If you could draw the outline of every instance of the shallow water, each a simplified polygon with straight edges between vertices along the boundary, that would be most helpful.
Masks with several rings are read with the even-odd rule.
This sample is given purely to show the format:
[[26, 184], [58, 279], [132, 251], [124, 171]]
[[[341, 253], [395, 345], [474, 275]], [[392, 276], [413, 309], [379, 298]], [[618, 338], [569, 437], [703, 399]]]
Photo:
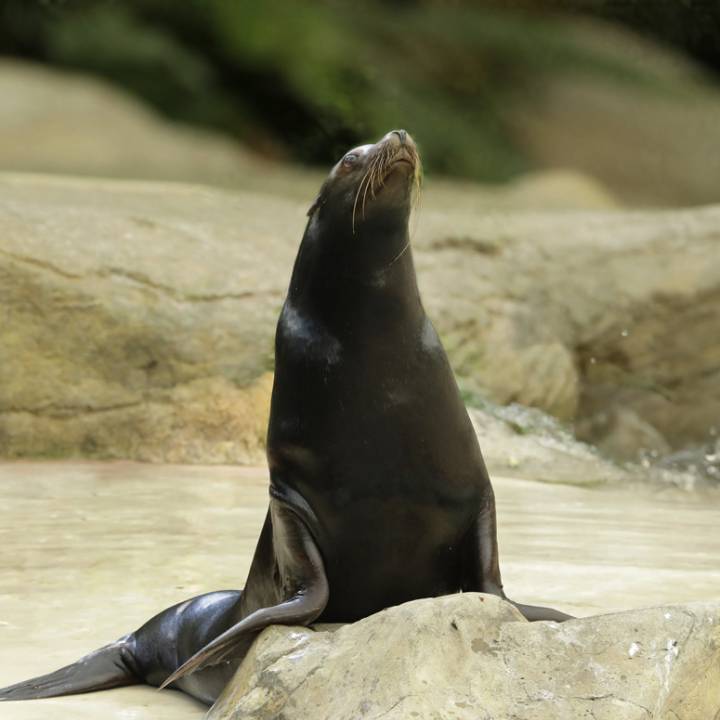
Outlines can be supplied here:
[[[54, 669], [131, 630], [168, 605], [203, 591], [242, 586], [267, 503], [267, 477], [265, 468], [158, 466], [123, 463], [63, 463], [0, 463], [0, 686]], [[588, 489], [495, 477], [494, 482], [499, 511], [501, 559], [507, 593], [521, 601], [550, 604], [575, 614], [586, 615], [635, 607], [720, 598], [720, 495], [678, 491]], [[1, 720], [186, 720], [203, 718], [204, 707], [176, 692], [133, 687], [74, 697], [0, 705]]]

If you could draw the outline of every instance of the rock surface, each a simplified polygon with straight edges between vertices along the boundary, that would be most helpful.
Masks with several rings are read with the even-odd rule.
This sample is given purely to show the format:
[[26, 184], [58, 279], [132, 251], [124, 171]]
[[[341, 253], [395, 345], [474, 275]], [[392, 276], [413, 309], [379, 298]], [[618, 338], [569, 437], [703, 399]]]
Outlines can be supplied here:
[[352, 720], [357, 718], [485, 720], [575, 720], [579, 718], [618, 720], [675, 719], [706, 720], [720, 713], [720, 603], [701, 603], [645, 609], [574, 620], [563, 624], [526, 622], [512, 606], [492, 596], [469, 593], [408, 603], [332, 631], [277, 627], [265, 630], [208, 716], [209, 720], [313, 719]]
[[[196, 187], [17, 178], [4, 181], [0, 258], [0, 448], [4, 456], [51, 456], [73, 454], [182, 462], [230, 462], [262, 460], [269, 402], [273, 331], [286, 280], [273, 275], [273, 268], [289, 267], [291, 251], [276, 240], [286, 237], [302, 212], [285, 202], [280, 213], [272, 201], [250, 196], [238, 198]], [[237, 242], [236, 229], [252, 242]]]
[[582, 213], [522, 213], [486, 215], [425, 209], [417, 235], [417, 262], [426, 304], [440, 330], [457, 374], [499, 404], [514, 402], [540, 408], [568, 422], [620, 408], [630, 409], [673, 449], [706, 437], [720, 416], [720, 337], [714, 329], [720, 326], [720, 207], [682, 211]]
[[600, 412], [576, 424], [576, 437], [592, 441], [603, 454], [624, 462], [635, 462], [668, 456], [671, 450], [670, 446], [663, 436], [651, 425], [640, 418], [635, 411], [621, 407], [617, 407], [608, 412]]
[[610, 462], [591, 445], [576, 440], [566, 427], [542, 411], [518, 405], [498, 406], [485, 402], [482, 408], [471, 408], [470, 415], [480, 441], [484, 459], [492, 475], [503, 474], [543, 482], [590, 486], [617, 481], [628, 483], [653, 479], [667, 485], [690, 487], [694, 485], [693, 474], [685, 467], [669, 468], [660, 473], [656, 467], [648, 474], [638, 466], [621, 466]]
[[564, 39], [581, 47], [599, 64], [594, 69], [573, 67], [571, 62], [539, 69], [532, 91], [521, 93], [503, 109], [516, 141], [526, 155], [539, 167], [552, 166], [569, 167], [597, 178], [625, 204], [668, 206], [716, 203], [720, 200], [720, 159], [708, 156], [705, 148], [720, 141], [720, 126], [716, 121], [720, 108], [720, 99], [714, 79], [687, 58], [625, 28], [609, 23], [577, 18], [563, 25]]
[[0, 168], [8, 170], [147, 179], [181, 180], [226, 185], [240, 184], [260, 163], [238, 144], [220, 134], [186, 127], [166, 121], [129, 94], [105, 82], [81, 73], [62, 72], [47, 67], [5, 58], [0, 63], [0, 95], [3, 99], [0, 109]]
[[[0, 176], [0, 451], [4, 457], [81, 455], [181, 462], [243, 462], [260, 460], [268, 408], [274, 327], [304, 223], [306, 203], [258, 193], [229, 192], [176, 184], [88, 180], [5, 174]], [[415, 224], [414, 241], [422, 294], [471, 404], [482, 395], [499, 404], [513, 402], [536, 407], [566, 421], [588, 418], [620, 406], [633, 411], [656, 441], [677, 448], [702, 441], [720, 415], [720, 267], [719, 207], [668, 212], [532, 212], [490, 215], [469, 205], [465, 196], [456, 210], [429, 192]]]

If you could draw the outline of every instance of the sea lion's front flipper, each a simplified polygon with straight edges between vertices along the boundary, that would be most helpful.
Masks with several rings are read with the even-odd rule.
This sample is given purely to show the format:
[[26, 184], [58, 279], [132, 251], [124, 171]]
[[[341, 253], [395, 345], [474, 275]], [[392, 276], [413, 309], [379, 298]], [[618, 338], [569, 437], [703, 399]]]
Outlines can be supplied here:
[[489, 593], [505, 598], [499, 563], [495, 501], [493, 489], [485, 472], [486, 482], [482, 506], [466, 540], [466, 563], [464, 569], [463, 590]]
[[[305, 522], [286, 503], [273, 499], [270, 504], [269, 518], [272, 526], [272, 543], [274, 567], [264, 568], [265, 576], [274, 578], [279, 596], [284, 599], [277, 604], [257, 609], [247, 615], [192, 656], [164, 681], [160, 687], [164, 688], [180, 678], [207, 666], [220, 663], [239, 646], [243, 646], [254, 634], [273, 624], [308, 625], [322, 613], [328, 601], [329, 588], [321, 554]], [[248, 596], [252, 594], [252, 571], [245, 592]]]
[[572, 616], [551, 608], [520, 604], [507, 597], [504, 593], [499, 564], [495, 502], [493, 490], [488, 479], [482, 507], [466, 539], [466, 562], [464, 567], [463, 590], [494, 594], [506, 600], [516, 607], [528, 621], [553, 621], [560, 622], [574, 618]]

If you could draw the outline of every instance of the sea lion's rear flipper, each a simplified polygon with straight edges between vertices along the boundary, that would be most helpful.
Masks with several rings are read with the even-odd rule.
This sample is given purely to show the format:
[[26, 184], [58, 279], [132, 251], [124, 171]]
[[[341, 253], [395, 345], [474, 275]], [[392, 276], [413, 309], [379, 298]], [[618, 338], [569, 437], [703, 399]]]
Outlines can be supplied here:
[[76, 662], [51, 673], [25, 681], [0, 689], [0, 701], [14, 701], [45, 698], [82, 693], [141, 683], [134, 670], [133, 643], [132, 636], [128, 636], [103, 647], [85, 656]]
[[[251, 612], [192, 656], [164, 681], [160, 687], [164, 688], [181, 678], [202, 668], [221, 663], [224, 659], [244, 650], [250, 640], [260, 631], [273, 624], [308, 625], [322, 613], [328, 601], [329, 587], [321, 554], [306, 524], [291, 507], [276, 499], [271, 499], [269, 516], [272, 529], [272, 561], [275, 566], [262, 568], [265, 578], [272, 577], [277, 587], [278, 604], [262, 607]], [[252, 569], [245, 590], [248, 597], [254, 592]]]
[[507, 597], [504, 593], [499, 564], [496, 519], [496, 512], [494, 494], [488, 478], [483, 506], [466, 539], [464, 573], [462, 589], [466, 591], [483, 592], [497, 595], [514, 605], [528, 621], [552, 621], [561, 622], [574, 617], [552, 608], [520, 604]]

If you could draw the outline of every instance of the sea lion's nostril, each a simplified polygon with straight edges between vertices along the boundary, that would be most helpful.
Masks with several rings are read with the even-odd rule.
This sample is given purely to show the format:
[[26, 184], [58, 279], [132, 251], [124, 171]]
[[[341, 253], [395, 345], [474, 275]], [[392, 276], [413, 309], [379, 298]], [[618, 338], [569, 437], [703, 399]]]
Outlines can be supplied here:
[[400, 141], [401, 145], [404, 145], [406, 141], [407, 136], [407, 132], [404, 130], [400, 129], [398, 130], [393, 130], [392, 132], [397, 135]]

